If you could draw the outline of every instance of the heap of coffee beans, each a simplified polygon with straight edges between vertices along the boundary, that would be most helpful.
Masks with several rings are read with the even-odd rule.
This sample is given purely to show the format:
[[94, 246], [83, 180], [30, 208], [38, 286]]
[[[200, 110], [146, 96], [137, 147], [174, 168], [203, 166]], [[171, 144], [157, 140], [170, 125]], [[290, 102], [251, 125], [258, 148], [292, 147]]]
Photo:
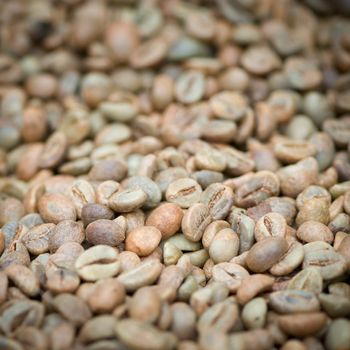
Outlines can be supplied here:
[[18, 350], [350, 350], [350, 28], [349, 1], [305, 0], [13, 0], [0, 3], [0, 349]]

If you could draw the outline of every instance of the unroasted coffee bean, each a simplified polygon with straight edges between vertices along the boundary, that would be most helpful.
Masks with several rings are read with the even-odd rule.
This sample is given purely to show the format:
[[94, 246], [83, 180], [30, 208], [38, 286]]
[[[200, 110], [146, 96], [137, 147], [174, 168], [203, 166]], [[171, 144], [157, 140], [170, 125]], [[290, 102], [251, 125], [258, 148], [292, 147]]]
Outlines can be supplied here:
[[298, 337], [305, 337], [312, 334], [316, 333], [322, 329], [326, 325], [327, 319], [326, 315], [321, 312], [311, 312], [309, 313], [298, 313], [291, 315], [284, 315], [279, 317], [279, 325], [283, 331], [290, 335]]
[[332, 350], [342, 349], [343, 347], [345, 350], [348, 345], [350, 340], [349, 333], [350, 325], [348, 320], [340, 318], [333, 321], [332, 322], [328, 328], [326, 336], [326, 341], [325, 339], [327, 349]]
[[128, 233], [125, 243], [125, 250], [131, 251], [135, 253], [139, 256], [146, 256], [152, 253], [159, 243], [162, 237], [161, 232], [157, 228], [150, 226], [142, 226], [144, 227], [137, 228]]
[[332, 243], [334, 238], [333, 234], [329, 228], [323, 224], [317, 221], [314, 221], [310, 220], [312, 221], [307, 221], [305, 222], [298, 228], [297, 233], [297, 237], [302, 241], [309, 243], [309, 242], [318, 241], [324, 241], [331, 244]]
[[128, 347], [135, 349], [143, 349], [158, 350], [162, 349], [167, 350], [173, 349], [176, 345], [176, 337], [172, 334], [168, 332], [158, 330], [156, 327], [148, 323], [137, 320], [131, 319], [124, 319], [116, 323], [115, 331], [119, 339]]
[[127, 302], [129, 314], [132, 318], [145, 322], [154, 323], [158, 318], [160, 314], [161, 308], [161, 301], [159, 295], [150, 288], [148, 287], [144, 287], [137, 290], [134, 294], [132, 298]]
[[186, 212], [183, 218], [182, 223], [182, 230], [185, 237], [191, 241], [196, 242], [202, 238], [205, 228], [209, 225], [212, 220], [212, 218], [210, 214], [209, 209], [206, 205], [199, 203], [191, 206]]
[[144, 286], [150, 285], [155, 282], [158, 278], [162, 270], [162, 264], [156, 259], [151, 259], [149, 260], [145, 260], [139, 264], [132, 268], [128, 270], [121, 273], [118, 279], [125, 287], [127, 291], [134, 291]]
[[239, 246], [239, 239], [236, 233], [232, 229], [228, 228], [224, 228], [217, 233], [213, 238], [210, 244], [209, 249], [209, 255], [212, 260], [216, 263], [227, 262], [231, 260], [235, 256], [238, 254]]
[[47, 139], [46, 143], [39, 159], [39, 168], [54, 168], [63, 162], [66, 154], [68, 144], [67, 143], [67, 138], [64, 133], [60, 132], [55, 132]]
[[124, 162], [117, 160], [108, 159], [106, 160], [102, 160], [94, 165], [90, 171], [89, 175], [92, 180], [103, 181], [109, 180], [118, 181], [122, 180], [126, 176], [127, 168]]
[[58, 223], [52, 230], [52, 232], [49, 237], [48, 244], [49, 250], [54, 253], [59, 247], [65, 243], [70, 242], [74, 242], [81, 243], [85, 240], [85, 235], [83, 225], [81, 222], [75, 222], [71, 220], [63, 220]]
[[350, 302], [348, 297], [341, 296], [337, 295], [321, 293], [319, 296], [319, 298], [322, 308], [329, 316], [334, 317], [341, 317], [349, 315], [350, 311]]
[[89, 343], [113, 337], [115, 333], [115, 329], [114, 331], [116, 320], [112, 315], [100, 315], [102, 316], [97, 316], [87, 321], [82, 327], [79, 333], [79, 340], [84, 343]]
[[256, 224], [255, 229], [255, 237], [257, 241], [263, 240], [263, 239], [271, 237], [285, 237], [287, 229], [286, 221], [283, 216], [277, 213], [269, 213], [260, 218]]
[[198, 183], [194, 180], [189, 178], [182, 178], [184, 179], [179, 179], [171, 183], [168, 187], [166, 191], [166, 198], [169, 202], [177, 204], [183, 208], [189, 208], [192, 204], [200, 202], [200, 198], [202, 190]]
[[180, 229], [183, 216], [183, 212], [179, 206], [175, 204], [169, 203], [162, 204], [151, 212], [146, 221], [146, 225], [156, 227], [161, 233], [163, 238], [168, 238], [176, 233]]
[[89, 308], [83, 300], [71, 294], [64, 293], [55, 297], [52, 302], [54, 307], [61, 315], [72, 323], [77, 326], [81, 326], [91, 318], [91, 312]]
[[49, 239], [53, 232], [55, 225], [51, 223], [42, 224], [35, 226], [28, 231], [23, 235], [21, 241], [32, 255], [37, 255], [45, 253], [49, 251]]
[[292, 278], [288, 284], [288, 289], [300, 290], [309, 291], [318, 294], [322, 292], [323, 288], [323, 282], [320, 270], [315, 267], [309, 267], [302, 270]]
[[99, 244], [105, 245], [116, 246], [123, 242], [125, 238], [125, 228], [117, 222], [112, 220], [103, 219], [99, 219], [92, 222], [86, 227], [86, 238], [88, 242], [94, 245], [101, 245]]
[[270, 238], [266, 238], [258, 242], [252, 247], [248, 253], [246, 260], [247, 265], [251, 271], [260, 273], [265, 271], [272, 267], [288, 250], [288, 246], [287, 242], [284, 238], [276, 237], [272, 237]]
[[28, 267], [21, 265], [11, 265], [6, 268], [5, 272], [9, 279], [15, 285], [25, 294], [31, 297], [36, 296], [40, 290], [39, 281], [36, 276]]
[[263, 328], [265, 324], [266, 320], [267, 306], [266, 300], [260, 297], [259, 298], [255, 298], [248, 302], [244, 307], [242, 311], [242, 320], [247, 329], [252, 329]]
[[143, 190], [139, 188], [129, 189], [122, 191], [120, 191], [112, 195], [109, 200], [109, 207], [113, 209], [114, 211], [119, 212], [130, 212], [141, 207], [147, 200], [147, 194]]
[[104, 278], [115, 276], [120, 270], [120, 262], [118, 258], [118, 252], [113, 248], [109, 246], [103, 245], [98, 245], [88, 249], [82, 254], [78, 258], [75, 263], [75, 267], [78, 273], [84, 280], [91, 281], [95, 281]]
[[234, 197], [232, 189], [229, 187], [221, 184], [215, 183], [206, 188], [204, 192], [202, 192], [201, 198], [201, 202], [207, 205], [209, 209], [211, 215], [214, 220], [224, 219], [227, 215], [234, 201]]
[[276, 311], [280, 313], [287, 313], [310, 312], [319, 311], [320, 307], [319, 301], [313, 293], [305, 291], [291, 290], [285, 290], [272, 293], [269, 296], [269, 305]]
[[93, 222], [101, 219], [112, 220], [114, 219], [114, 215], [113, 211], [106, 206], [96, 203], [91, 203], [89, 204], [85, 204], [82, 208], [81, 214], [81, 218], [83, 222], [85, 227], [89, 225], [89, 224]]
[[249, 276], [249, 274], [247, 270], [238, 264], [227, 262], [216, 264], [213, 268], [212, 273], [212, 277], [214, 281], [223, 283], [228, 287], [231, 292], [235, 292], [240, 287], [242, 282], [245, 278]]
[[91, 311], [95, 313], [108, 313], [112, 311], [115, 307], [123, 302], [125, 298], [125, 289], [123, 285], [116, 279], [110, 278], [104, 278], [106, 279], [101, 279], [95, 283], [90, 292], [86, 301]]
[[58, 224], [60, 221], [67, 220], [71, 220], [76, 221], [76, 210], [72, 202], [68, 198], [61, 194], [47, 193], [41, 197], [38, 203], [38, 209], [40, 214], [45, 222]]
[[171, 305], [172, 318], [170, 330], [180, 339], [191, 339], [195, 336], [196, 328], [196, 314], [188, 304], [181, 302], [177, 302]]
[[203, 74], [199, 72], [192, 71], [188, 71], [183, 73], [177, 80], [175, 86], [175, 96], [178, 101], [187, 104], [193, 103], [199, 101], [203, 97], [205, 86], [205, 79]]

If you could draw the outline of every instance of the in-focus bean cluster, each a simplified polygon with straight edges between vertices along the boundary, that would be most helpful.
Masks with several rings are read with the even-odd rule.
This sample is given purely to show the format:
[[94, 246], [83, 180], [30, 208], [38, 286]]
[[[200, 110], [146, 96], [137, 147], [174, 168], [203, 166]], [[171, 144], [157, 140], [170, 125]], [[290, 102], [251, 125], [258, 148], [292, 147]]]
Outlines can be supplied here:
[[350, 19], [350, 6], [348, 0], [60, 0], [13, 0], [0, 3], [0, 349], [20, 350], [350, 350]]

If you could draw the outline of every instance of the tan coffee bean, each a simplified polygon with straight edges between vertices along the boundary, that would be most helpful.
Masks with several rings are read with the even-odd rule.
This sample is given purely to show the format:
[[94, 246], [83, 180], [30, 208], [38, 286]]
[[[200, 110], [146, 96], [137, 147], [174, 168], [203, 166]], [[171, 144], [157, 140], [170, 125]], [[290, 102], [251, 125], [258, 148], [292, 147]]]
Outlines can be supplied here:
[[196, 242], [200, 241], [203, 235], [206, 228], [212, 220], [209, 210], [208, 206], [198, 203], [191, 206], [186, 212], [182, 220], [182, 224], [181, 225], [183, 233], [186, 238], [191, 241]]
[[199, 72], [193, 71], [187, 71], [179, 76], [175, 84], [175, 91], [174, 89], [176, 99], [180, 102], [186, 104], [197, 102], [203, 97], [205, 86], [205, 79], [203, 74]]
[[209, 249], [209, 247], [215, 236], [218, 232], [222, 230], [230, 227], [230, 225], [227, 221], [221, 220], [215, 220], [207, 226], [203, 234], [202, 241], [202, 242], [204, 248]]
[[132, 231], [128, 234], [125, 242], [125, 246], [126, 250], [134, 252], [140, 256], [146, 256], [152, 253], [159, 244], [161, 240], [162, 236], [160, 231], [156, 228], [152, 226], [145, 226], [143, 227], [137, 228]]
[[133, 189], [127, 189], [116, 193], [111, 196], [108, 203], [109, 207], [113, 209], [114, 211], [123, 213], [126, 212], [130, 212], [139, 208], [143, 206], [147, 200], [147, 194], [143, 190], [139, 188]]
[[85, 227], [89, 225], [89, 224], [98, 220], [103, 220], [101, 219], [109, 220], [113, 220], [114, 218], [114, 213], [111, 209], [104, 205], [96, 203], [91, 203], [83, 206], [81, 212], [81, 218], [83, 222]]
[[6, 268], [5, 272], [9, 279], [15, 285], [24, 293], [30, 297], [36, 296], [40, 291], [39, 281], [36, 276], [28, 267], [21, 265], [16, 265], [12, 264]]
[[322, 308], [329, 316], [334, 318], [339, 317], [345, 317], [350, 314], [350, 301], [348, 297], [336, 295], [321, 293], [318, 297], [320, 301]]
[[68, 198], [63, 195], [59, 194], [47, 193], [41, 197], [38, 203], [38, 209], [40, 214], [45, 222], [52, 223], [56, 224], [64, 220], [71, 220], [76, 221], [76, 210], [72, 202]]
[[116, 221], [103, 219], [98, 220], [94, 221], [89, 224], [86, 229], [86, 237], [87, 241], [94, 245], [98, 245], [103, 244], [101, 245], [117, 246], [124, 241], [125, 237], [125, 228]]
[[49, 169], [54, 168], [61, 164], [65, 157], [68, 145], [67, 138], [64, 133], [60, 132], [55, 132], [47, 139], [41, 154], [39, 158], [39, 168]]
[[189, 208], [192, 204], [200, 202], [200, 197], [202, 190], [198, 183], [194, 180], [189, 178], [183, 178], [175, 181], [171, 183], [168, 187], [166, 191], [166, 199], [170, 202], [178, 205], [182, 208]]
[[73, 324], [77, 326], [81, 326], [91, 318], [91, 312], [89, 308], [85, 302], [79, 298], [71, 294], [65, 293], [56, 296], [53, 300], [53, 305], [56, 310], [65, 318]]
[[120, 185], [117, 181], [108, 180], [99, 184], [96, 191], [96, 199], [98, 203], [103, 205], [108, 206], [109, 201], [110, 197], [120, 189]]
[[139, 264], [132, 268], [128, 270], [121, 273], [118, 279], [125, 287], [127, 291], [134, 291], [144, 286], [150, 285], [155, 282], [158, 278], [161, 272], [163, 267], [161, 263], [156, 259], [151, 259], [149, 260], [145, 260]]
[[304, 256], [304, 252], [303, 245], [299, 242], [292, 238], [287, 237], [288, 247], [287, 251], [279, 261], [270, 268], [270, 273], [275, 276], [283, 276], [288, 274], [292, 272], [303, 262]]
[[177, 302], [171, 305], [172, 320], [170, 328], [173, 333], [180, 339], [191, 339], [195, 336], [196, 328], [196, 315], [195, 313], [188, 304], [181, 302]]
[[141, 262], [141, 260], [137, 254], [133, 252], [129, 251], [124, 251], [119, 254], [119, 258], [121, 265], [121, 272], [127, 271], [136, 266]]
[[269, 295], [269, 305], [277, 312], [282, 313], [286, 313], [311, 312], [320, 311], [320, 304], [318, 300], [315, 295], [311, 292], [299, 290], [286, 290], [284, 291], [280, 291], [274, 292]]
[[266, 214], [260, 218], [256, 224], [255, 229], [255, 237], [257, 241], [263, 240], [263, 239], [271, 237], [285, 237], [287, 228], [286, 220], [283, 216], [277, 213], [271, 213]]
[[320, 270], [315, 267], [309, 267], [302, 270], [292, 278], [288, 284], [288, 289], [301, 290], [309, 291], [318, 294], [322, 292], [323, 288], [323, 282]]
[[252, 350], [257, 349], [267, 350], [272, 348], [274, 341], [272, 336], [269, 331], [265, 330], [256, 329], [256, 330], [245, 331], [241, 332], [233, 333], [230, 337], [229, 341], [232, 348]]
[[237, 291], [237, 299], [240, 304], [245, 304], [258, 295], [262, 292], [266, 291], [272, 288], [275, 279], [267, 275], [261, 274], [256, 274], [245, 277]]
[[284, 315], [279, 317], [279, 325], [283, 331], [292, 336], [301, 337], [305, 337], [317, 333], [325, 327], [327, 320], [327, 318], [325, 314], [321, 312], [314, 312], [310, 313], [298, 313], [291, 315]]
[[228, 262], [223, 262], [225, 263], [220, 263], [214, 266], [212, 270], [212, 277], [213, 281], [225, 283], [224, 284], [228, 287], [231, 292], [237, 291], [241, 285], [242, 281], [249, 276], [248, 271], [240, 265]]
[[215, 115], [220, 118], [232, 120], [234, 121], [242, 119], [245, 115], [247, 113], [248, 103], [245, 97], [241, 94], [237, 92], [221, 92], [216, 94], [210, 99], [209, 103], [212, 110]]
[[213, 238], [210, 244], [209, 249], [209, 254], [211, 259], [216, 263], [227, 262], [231, 260], [235, 256], [238, 254], [239, 246], [239, 239], [237, 235], [233, 230], [229, 228], [225, 228], [217, 233]]
[[82, 254], [78, 258], [75, 263], [75, 267], [78, 273], [84, 280], [89, 281], [95, 281], [101, 279], [115, 276], [120, 270], [120, 262], [118, 258], [118, 252], [113, 248], [109, 246], [103, 245], [98, 245], [88, 249]]
[[169, 332], [161, 331], [154, 326], [148, 323], [137, 320], [131, 319], [124, 319], [116, 323], [115, 331], [119, 339], [128, 347], [132, 349], [141, 349], [160, 350], [162, 349], [167, 350], [173, 349], [176, 345], [177, 340], [175, 336]]
[[44, 73], [40, 73], [32, 76], [27, 80], [26, 84], [26, 88], [28, 92], [31, 96], [43, 99], [47, 99], [55, 95], [58, 87], [57, 80], [53, 75]]
[[260, 297], [259, 298], [255, 298], [250, 301], [243, 307], [242, 314], [242, 320], [246, 328], [251, 329], [263, 328], [265, 324], [266, 320], [267, 308], [267, 304], [264, 298]]
[[45, 253], [49, 251], [49, 239], [53, 232], [55, 225], [51, 223], [46, 223], [48, 224], [43, 224], [35, 226], [29, 230], [23, 235], [21, 240], [30, 253], [34, 255], [37, 255]]
[[297, 232], [297, 237], [302, 241], [309, 243], [315, 241], [323, 241], [331, 244], [333, 242], [334, 238], [333, 234], [329, 228], [325, 225], [317, 221], [313, 221], [312, 220], [304, 222], [298, 229]]
[[112, 315], [101, 315], [93, 318], [87, 321], [82, 327], [79, 333], [78, 339], [83, 343], [99, 342], [97, 341], [109, 338], [113, 338], [115, 334], [115, 329], [114, 331], [116, 320]]
[[255, 243], [248, 253], [246, 260], [247, 265], [251, 271], [260, 273], [265, 271], [272, 267], [288, 250], [288, 245], [287, 241], [283, 238], [277, 237], [271, 237]]
[[115, 307], [123, 303], [125, 298], [125, 289], [123, 285], [116, 279], [110, 278], [104, 278], [106, 279], [101, 279], [95, 283], [87, 299], [87, 303], [90, 309], [94, 313], [107, 313], [112, 312]]
[[226, 217], [234, 201], [234, 197], [233, 192], [231, 188], [221, 184], [215, 183], [208, 186], [202, 194], [201, 197], [201, 202], [207, 205], [210, 213], [214, 220], [223, 219]]
[[0, 304], [1, 304], [6, 300], [8, 285], [8, 278], [5, 272], [1, 271], [0, 274]]
[[125, 178], [127, 172], [127, 168], [124, 162], [120, 160], [116, 159], [105, 159], [107, 160], [102, 160], [96, 163], [92, 168], [89, 173], [89, 177], [93, 180], [100, 181], [106, 181], [108, 180], [119, 181]]
[[293, 350], [291, 349], [300, 350], [307, 350], [306, 344], [305, 346], [301, 341], [297, 340], [288, 340], [281, 348], [281, 350]]
[[71, 199], [76, 209], [77, 214], [79, 218], [81, 218], [82, 210], [82, 209], [86, 204], [90, 203], [94, 203], [96, 199], [94, 187], [87, 181], [83, 180], [78, 180], [73, 183], [73, 185], [71, 189]]
[[130, 55], [135, 49], [139, 44], [139, 35], [138, 31], [136, 27], [133, 23], [129, 22], [117, 21], [119, 22], [112, 22], [108, 27], [105, 34], [105, 41], [107, 46], [116, 62], [122, 63], [127, 61]]
[[278, 159], [284, 163], [288, 164], [295, 163], [301, 160], [314, 155], [316, 151], [315, 147], [310, 143], [305, 141], [299, 140], [281, 140], [275, 144], [274, 149], [274, 153]]
[[350, 324], [348, 320], [340, 318], [340, 319], [333, 320], [327, 330], [325, 342], [327, 349], [331, 350], [346, 349], [348, 346], [350, 339], [349, 334]]
[[161, 301], [159, 295], [152, 290], [148, 287], [144, 287], [139, 289], [134, 293], [133, 297], [129, 299], [127, 303], [128, 307], [129, 315], [134, 319], [140, 320], [140, 321], [152, 323], [156, 322], [160, 314], [161, 308]]

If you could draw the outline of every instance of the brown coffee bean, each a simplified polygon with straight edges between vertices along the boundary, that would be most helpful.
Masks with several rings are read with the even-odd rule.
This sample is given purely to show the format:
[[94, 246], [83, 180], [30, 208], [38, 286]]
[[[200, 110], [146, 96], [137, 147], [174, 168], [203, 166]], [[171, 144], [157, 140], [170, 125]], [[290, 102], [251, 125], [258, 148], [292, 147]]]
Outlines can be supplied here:
[[46, 335], [43, 331], [31, 326], [25, 326], [27, 327], [22, 327], [16, 331], [15, 337], [20, 343], [25, 344], [26, 344], [27, 348], [32, 349], [36, 349], [45, 350], [49, 348], [48, 339]]
[[133, 318], [144, 322], [155, 323], [160, 315], [161, 307], [161, 301], [159, 295], [152, 290], [152, 289], [148, 287], [144, 287], [139, 289], [134, 293], [133, 297], [129, 299], [127, 303], [128, 307], [129, 315]]
[[279, 325], [284, 332], [290, 335], [298, 337], [305, 337], [316, 333], [322, 329], [326, 325], [327, 319], [325, 314], [321, 312], [313, 312], [309, 313], [298, 313], [291, 315], [284, 315], [279, 317]]
[[73, 324], [77, 326], [81, 326], [91, 318], [91, 312], [89, 308], [85, 302], [76, 296], [68, 293], [64, 293], [55, 297], [52, 302], [53, 306], [62, 316]]
[[105, 159], [107, 160], [102, 160], [96, 163], [92, 168], [89, 173], [89, 177], [93, 180], [100, 181], [106, 181], [108, 180], [119, 181], [126, 177], [127, 172], [127, 168], [124, 162], [120, 160], [114, 159]]
[[112, 246], [116, 246], [123, 242], [125, 238], [125, 228], [117, 222], [112, 220], [102, 219], [94, 221], [87, 226], [86, 231], [86, 239], [93, 245], [100, 245], [100, 244]]
[[200, 241], [206, 228], [212, 220], [212, 218], [209, 212], [209, 208], [205, 205], [201, 203], [198, 203], [191, 206], [186, 212], [182, 220], [182, 225], [181, 225], [183, 233], [186, 238], [191, 241], [196, 242]]
[[39, 200], [38, 205], [38, 209], [40, 214], [45, 222], [58, 224], [60, 222], [64, 220], [71, 220], [76, 221], [76, 210], [72, 202], [65, 196], [61, 194], [47, 193], [42, 196]]
[[7, 222], [12, 221], [16, 221], [23, 217], [25, 213], [24, 208], [22, 204], [18, 199], [10, 197], [4, 196], [2, 199], [0, 196], [0, 226], [4, 226]]
[[125, 289], [123, 285], [116, 279], [110, 278], [104, 278], [106, 279], [101, 279], [95, 283], [90, 292], [87, 299], [87, 303], [90, 309], [94, 313], [108, 313], [113, 311], [115, 307], [123, 303], [125, 298]]
[[189, 178], [181, 178], [171, 183], [168, 187], [166, 191], [166, 199], [170, 202], [178, 205], [182, 208], [189, 208], [192, 204], [200, 202], [200, 198], [202, 190], [198, 183], [194, 180]]
[[88, 249], [82, 254], [78, 258], [75, 263], [75, 267], [77, 272], [84, 280], [89, 281], [95, 281], [104, 278], [112, 277], [116, 275], [120, 270], [120, 262], [118, 258], [118, 252], [113, 248], [109, 246], [103, 245], [98, 245]]
[[15, 285], [24, 293], [30, 297], [36, 296], [40, 291], [39, 281], [36, 276], [28, 267], [21, 265], [16, 265], [14, 264], [9, 266], [4, 270], [9, 279]]
[[22, 236], [21, 241], [32, 255], [37, 255], [45, 253], [49, 251], [49, 239], [53, 232], [55, 225], [51, 223], [46, 223], [48, 224], [43, 224], [35, 226], [29, 230]]
[[157, 228], [161, 233], [163, 239], [168, 238], [176, 233], [180, 229], [183, 216], [183, 212], [179, 206], [175, 204], [169, 203], [164, 203], [159, 206], [153, 210], [146, 220], [146, 226], [153, 226]]
[[255, 243], [248, 253], [246, 260], [247, 265], [251, 271], [260, 273], [265, 271], [272, 267], [288, 250], [288, 245], [287, 241], [283, 238], [277, 237], [271, 237]]
[[94, 222], [98, 220], [112, 220], [114, 219], [114, 215], [113, 211], [106, 206], [101, 204], [95, 203], [89, 203], [91, 204], [86, 204], [82, 207], [81, 214], [81, 218], [83, 222], [85, 227]]
[[65, 135], [61, 132], [55, 132], [48, 138], [45, 144], [41, 154], [39, 158], [39, 167], [42, 168], [49, 169], [54, 168], [61, 164], [65, 158], [68, 145], [67, 139]]
[[70, 242], [82, 243], [85, 238], [85, 234], [82, 222], [77, 222], [70, 220], [61, 221], [53, 228], [48, 240], [48, 245], [50, 252], [55, 252], [59, 247], [65, 243]]
[[144, 227], [137, 228], [128, 233], [125, 243], [125, 250], [131, 251], [135, 253], [139, 256], [146, 256], [152, 253], [159, 244], [161, 240], [162, 236], [160, 231], [156, 228], [152, 226], [142, 226]]
[[346, 317], [350, 312], [350, 302], [348, 297], [337, 295], [321, 293], [318, 297], [320, 301], [322, 308], [329, 316], [334, 318], [337, 317]]

